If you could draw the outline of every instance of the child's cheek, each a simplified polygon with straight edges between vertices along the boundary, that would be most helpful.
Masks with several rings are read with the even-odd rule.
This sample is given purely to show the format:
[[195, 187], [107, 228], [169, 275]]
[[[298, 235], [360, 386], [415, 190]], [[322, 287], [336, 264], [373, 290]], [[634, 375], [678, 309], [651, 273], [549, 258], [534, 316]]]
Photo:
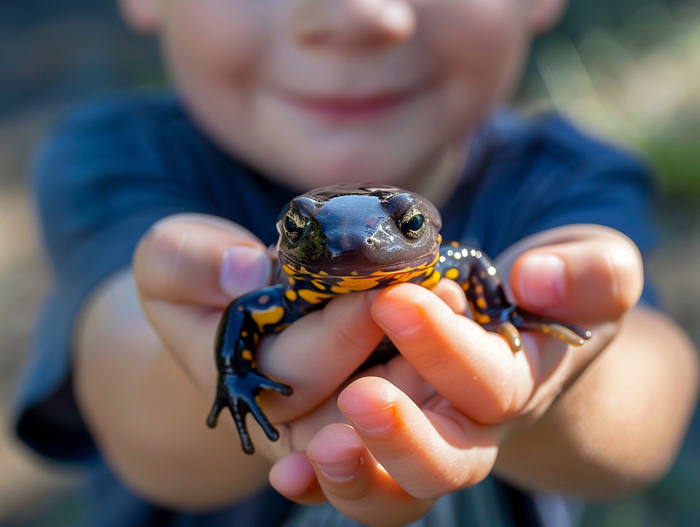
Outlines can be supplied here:
[[[433, 5], [416, 8], [421, 10], [419, 19], [423, 24], [423, 34], [439, 67], [441, 75], [450, 80], [452, 88], [448, 95], [454, 107], [472, 112], [478, 107], [488, 109], [495, 102], [507, 97], [517, 82], [528, 50], [530, 41], [521, 0], [438, 0]], [[475, 119], [475, 115], [469, 115], [467, 119]]]
[[261, 64], [261, 57], [270, 33], [268, 26], [271, 22], [260, 7], [248, 2], [221, 0], [180, 0], [172, 9], [165, 28], [165, 51], [173, 72], [180, 82], [204, 84], [208, 83], [231, 87], [235, 84], [246, 83], [256, 76]]

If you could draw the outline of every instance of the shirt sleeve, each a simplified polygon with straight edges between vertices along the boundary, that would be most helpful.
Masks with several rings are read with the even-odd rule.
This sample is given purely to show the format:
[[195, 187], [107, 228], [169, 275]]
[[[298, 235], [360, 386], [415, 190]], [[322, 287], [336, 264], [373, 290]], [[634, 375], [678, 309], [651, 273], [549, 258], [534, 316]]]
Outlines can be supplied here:
[[40, 148], [33, 168], [32, 183], [46, 255], [54, 285], [40, 312], [36, 325], [31, 353], [13, 405], [16, 432], [21, 439], [40, 453], [53, 459], [73, 462], [87, 459], [97, 452], [78, 411], [71, 386], [71, 360], [74, 324], [82, 304], [96, 286], [109, 275], [129, 265], [137, 242], [153, 223], [164, 216], [185, 211], [205, 212], [173, 174], [177, 173], [167, 163], [168, 156], [162, 155], [163, 141], [158, 141], [159, 132], [147, 117], [119, 104], [90, 105], [74, 112], [62, 122]]

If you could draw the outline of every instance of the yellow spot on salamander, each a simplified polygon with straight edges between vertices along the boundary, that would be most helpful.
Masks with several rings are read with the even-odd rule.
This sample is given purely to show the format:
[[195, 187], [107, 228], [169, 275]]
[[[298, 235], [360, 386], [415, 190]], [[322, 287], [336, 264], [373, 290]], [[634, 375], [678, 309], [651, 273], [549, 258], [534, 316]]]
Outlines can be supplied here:
[[459, 274], [459, 270], [455, 268], [454, 268], [447, 270], [445, 274], [445, 278], [452, 280], [454, 280], [458, 278]]
[[241, 331], [240, 336], [244, 338], [248, 336], [248, 332], [246, 331]]
[[276, 306], [269, 309], [260, 311], [254, 310], [250, 313], [258, 327], [262, 332], [265, 325], [273, 325], [278, 323], [284, 316], [284, 308], [281, 306]]
[[333, 294], [323, 293], [305, 289], [298, 290], [298, 294], [302, 299], [311, 304], [317, 304], [325, 300], [334, 296]]
[[[409, 272], [401, 274], [395, 276], [391, 283], [394, 284], [405, 282], [408, 282], [418, 277], [423, 275], [427, 276], [428, 274], [425, 269], [420, 268], [414, 271]], [[433, 271], [430, 268], [429, 271]]]
[[253, 362], [253, 355], [251, 351], [247, 349], [244, 349], [242, 353], [242, 358], [250, 362]]
[[328, 273], [324, 271], [320, 271], [319, 274], [321, 276], [328, 276]]
[[442, 237], [439, 233], [437, 239], [438, 244], [442, 243], [443, 238]]
[[456, 248], [457, 247], [459, 247], [460, 243], [456, 241], [453, 241], [449, 243], [449, 245]]
[[340, 294], [345, 294], [350, 292], [350, 290], [346, 288], [337, 286], [332, 286], [330, 290], [335, 293]]
[[481, 309], [485, 309], [487, 308], [487, 304], [484, 298], [483, 297], [479, 297], [476, 301], [476, 303], [477, 307]]
[[487, 315], [476, 312], [475, 314], [474, 312], [474, 316], [477, 322], [482, 325], [487, 323], [490, 322], [491, 318]]
[[435, 271], [425, 281], [423, 281], [421, 285], [429, 289], [435, 286], [440, 279], [441, 277], [441, 273], [437, 271]]
[[312, 280], [311, 283], [317, 288], [322, 291], [326, 289], [326, 285], [324, 283], [317, 280]]
[[294, 278], [290, 277], [289, 278], [289, 283], [290, 285], [294, 285], [296, 282]]
[[287, 299], [293, 302], [296, 301], [298, 296], [296, 292], [292, 289], [285, 291], [285, 295]]
[[347, 277], [343, 277], [339, 282], [337, 286], [348, 291], [365, 291], [377, 287], [381, 282], [381, 276], [374, 276], [373, 275], [360, 277], [355, 276]]

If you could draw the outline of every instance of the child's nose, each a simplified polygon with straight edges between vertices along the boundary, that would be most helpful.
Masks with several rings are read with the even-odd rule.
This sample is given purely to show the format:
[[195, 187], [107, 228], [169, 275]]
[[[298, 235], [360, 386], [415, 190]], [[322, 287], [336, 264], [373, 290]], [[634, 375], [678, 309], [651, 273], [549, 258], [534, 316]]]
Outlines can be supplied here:
[[415, 28], [415, 14], [412, 5], [406, 0], [296, 0], [289, 21], [292, 36], [300, 43], [307, 46], [326, 46], [357, 49], [396, 44], [411, 38]]

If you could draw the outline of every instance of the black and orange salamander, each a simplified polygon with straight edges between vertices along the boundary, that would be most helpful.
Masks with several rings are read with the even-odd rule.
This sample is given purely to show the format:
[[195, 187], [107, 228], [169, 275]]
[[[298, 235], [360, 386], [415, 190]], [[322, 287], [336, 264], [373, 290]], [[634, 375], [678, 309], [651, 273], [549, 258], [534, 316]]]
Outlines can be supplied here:
[[230, 409], [239, 433], [243, 450], [250, 455], [255, 451], [245, 423], [246, 414], [251, 413], [272, 442], [280, 436], [258, 405], [257, 396], [262, 390], [274, 390], [290, 396], [293, 388], [270, 379], [256, 368], [255, 355], [258, 342], [261, 336], [281, 331], [303, 315], [322, 308], [334, 296], [409, 282], [431, 288], [442, 278], [456, 281], [463, 289], [475, 320], [485, 329], [503, 334], [514, 353], [521, 349], [520, 330], [538, 331], [558, 338], [570, 344], [580, 345], [591, 336], [590, 332], [570, 324], [546, 319], [525, 311], [509, 302], [497, 271], [490, 259], [477, 248], [455, 242], [443, 242], [440, 235], [441, 219], [436, 207], [420, 195], [397, 188], [372, 184], [350, 185], [345, 184], [316, 189], [294, 198], [283, 210], [277, 223], [279, 237], [276, 247], [278, 262], [277, 283], [236, 299], [225, 310], [216, 338], [215, 357], [218, 374], [217, 395], [207, 421], [208, 426], [215, 427], [220, 412], [226, 407]]

